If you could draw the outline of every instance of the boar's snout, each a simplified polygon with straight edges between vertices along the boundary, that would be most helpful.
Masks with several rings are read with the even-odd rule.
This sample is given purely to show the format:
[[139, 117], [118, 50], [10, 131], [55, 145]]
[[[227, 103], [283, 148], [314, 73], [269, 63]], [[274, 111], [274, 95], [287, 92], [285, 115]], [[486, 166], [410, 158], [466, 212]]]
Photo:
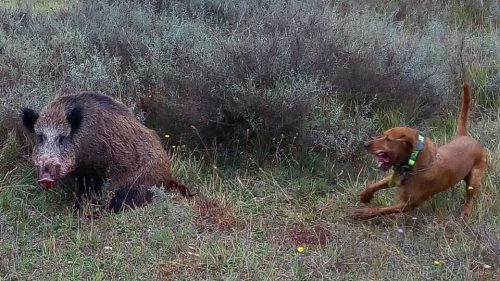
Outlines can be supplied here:
[[38, 174], [38, 184], [44, 189], [51, 189], [55, 187], [55, 182], [61, 175], [61, 164], [57, 158], [49, 157], [41, 157], [38, 165], [36, 165]]

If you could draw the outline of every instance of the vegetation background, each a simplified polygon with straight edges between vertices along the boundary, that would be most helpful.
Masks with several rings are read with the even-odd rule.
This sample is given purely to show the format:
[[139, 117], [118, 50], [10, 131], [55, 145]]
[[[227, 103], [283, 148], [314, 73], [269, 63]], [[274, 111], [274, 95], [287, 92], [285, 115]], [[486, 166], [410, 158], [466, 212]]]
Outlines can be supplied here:
[[[420, 1], [400, 0], [354, 1], [251, 0], [247, 1], [202, 0], [182, 1], [150, 1], [7, 0], [0, 3], [0, 280], [458, 280], [500, 280], [500, 105], [500, 3], [495, 0]], [[158, 190], [153, 205], [94, 220], [71, 211], [72, 193], [62, 189], [47, 192], [38, 188], [29, 158], [30, 142], [19, 129], [18, 110], [23, 105], [38, 109], [57, 96], [82, 90], [98, 90], [124, 101], [147, 126], [157, 130], [173, 158], [175, 174], [200, 194], [193, 201]], [[364, 138], [395, 125], [419, 127], [440, 145], [453, 138], [461, 94], [460, 85], [463, 80], [471, 82], [475, 95], [469, 125], [470, 131], [487, 149], [492, 163], [469, 222], [460, 221], [457, 215], [464, 201], [464, 186], [447, 190], [411, 213], [360, 222], [351, 221], [348, 214], [358, 207], [357, 194], [369, 182], [380, 176], [373, 161], [360, 147]], [[393, 190], [379, 192], [372, 205], [384, 205], [392, 203]]]

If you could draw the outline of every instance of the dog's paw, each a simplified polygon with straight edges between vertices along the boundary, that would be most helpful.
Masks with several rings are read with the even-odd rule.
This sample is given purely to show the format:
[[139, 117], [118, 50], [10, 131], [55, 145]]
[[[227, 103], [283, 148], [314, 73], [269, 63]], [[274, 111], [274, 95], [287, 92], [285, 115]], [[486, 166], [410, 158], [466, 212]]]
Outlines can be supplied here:
[[361, 203], [368, 203], [373, 199], [374, 195], [372, 192], [368, 192], [365, 190], [359, 194], [359, 199]]
[[465, 220], [467, 220], [470, 215], [470, 213], [466, 210], [462, 210], [460, 214], [460, 219]]
[[377, 216], [377, 212], [376, 209], [368, 208], [364, 208], [366, 209], [361, 209], [355, 210], [352, 216], [353, 219], [358, 220], [365, 220], [370, 219]]

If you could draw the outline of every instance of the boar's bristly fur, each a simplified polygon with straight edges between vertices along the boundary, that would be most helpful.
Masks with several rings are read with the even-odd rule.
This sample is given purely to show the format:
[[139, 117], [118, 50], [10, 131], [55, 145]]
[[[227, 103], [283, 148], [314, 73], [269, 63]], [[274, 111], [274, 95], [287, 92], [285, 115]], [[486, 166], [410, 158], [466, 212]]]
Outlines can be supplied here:
[[43, 188], [54, 188], [56, 180], [69, 177], [77, 179], [76, 201], [75, 206], [79, 207], [83, 195], [89, 196], [100, 192], [105, 179], [109, 179], [111, 188], [115, 193], [110, 202], [109, 208], [117, 212], [126, 207], [140, 206], [152, 201], [151, 186], [162, 186], [179, 189], [184, 195], [191, 195], [185, 186], [179, 184], [172, 178], [170, 160], [157, 134], [140, 123], [125, 105], [105, 95], [92, 92], [84, 92], [77, 95], [63, 96], [56, 99], [43, 108], [40, 113], [28, 108], [22, 108], [22, 118], [24, 126], [34, 136], [34, 146], [32, 159], [36, 167], [39, 185]]

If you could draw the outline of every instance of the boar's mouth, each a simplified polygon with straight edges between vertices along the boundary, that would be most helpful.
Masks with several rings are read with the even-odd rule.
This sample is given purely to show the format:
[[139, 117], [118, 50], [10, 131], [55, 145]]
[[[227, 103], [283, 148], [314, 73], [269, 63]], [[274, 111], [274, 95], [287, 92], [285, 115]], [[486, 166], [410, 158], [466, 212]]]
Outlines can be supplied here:
[[39, 184], [41, 188], [46, 189], [53, 189], [55, 186], [55, 179], [49, 174], [46, 173], [42, 175], [41, 179], [38, 180], [38, 184]]

